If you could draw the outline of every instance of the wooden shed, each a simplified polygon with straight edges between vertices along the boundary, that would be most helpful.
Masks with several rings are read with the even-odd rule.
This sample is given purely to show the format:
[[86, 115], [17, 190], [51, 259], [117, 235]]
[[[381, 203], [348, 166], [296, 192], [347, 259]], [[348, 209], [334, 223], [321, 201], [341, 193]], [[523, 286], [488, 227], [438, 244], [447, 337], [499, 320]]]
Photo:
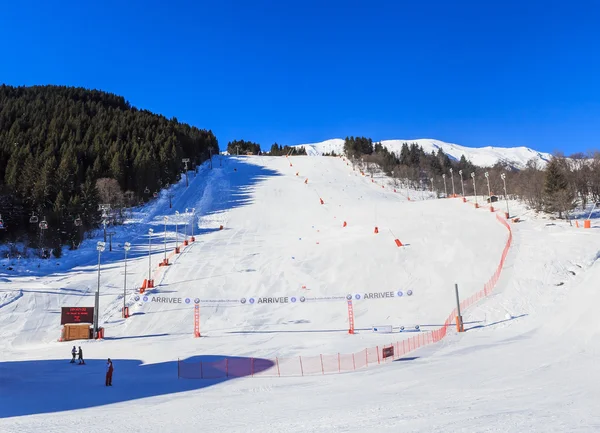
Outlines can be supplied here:
[[90, 324], [86, 323], [79, 323], [77, 324], [65, 324], [62, 329], [62, 333], [61, 337], [62, 341], [66, 341], [86, 339], [91, 339], [91, 329]]

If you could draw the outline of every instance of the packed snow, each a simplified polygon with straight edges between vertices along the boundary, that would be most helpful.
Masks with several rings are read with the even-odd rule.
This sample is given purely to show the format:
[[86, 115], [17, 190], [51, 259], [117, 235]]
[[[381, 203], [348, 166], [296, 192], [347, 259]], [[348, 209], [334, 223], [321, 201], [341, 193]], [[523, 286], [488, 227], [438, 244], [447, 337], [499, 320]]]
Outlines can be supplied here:
[[[38, 268], [34, 260], [0, 272], [0, 431], [17, 432], [82, 430], [92, 432], [134, 431], [329, 432], [418, 432], [441, 431], [538, 432], [597, 431], [600, 425], [596, 403], [600, 397], [600, 375], [596, 373], [600, 334], [595, 307], [600, 299], [594, 285], [600, 276], [599, 219], [593, 219], [591, 230], [535, 215], [516, 202], [510, 202], [513, 241], [503, 273], [492, 295], [463, 312], [467, 333], [450, 332], [442, 342], [425, 346], [396, 361], [348, 373], [298, 377], [250, 377], [213, 379], [178, 379], [178, 361], [229, 357], [268, 359], [347, 353], [408, 338], [416, 332], [398, 332], [399, 326], [421, 325], [421, 333], [440, 325], [455, 305], [454, 283], [464, 298], [480, 290], [495, 270], [508, 234], [487, 207], [474, 208], [474, 198], [436, 199], [426, 191], [398, 191], [382, 177], [372, 180], [357, 173], [339, 157], [219, 157], [214, 164], [175, 186], [172, 209], [166, 196], [134, 211], [129, 223], [117, 228], [112, 250], [101, 253], [100, 323], [105, 329], [104, 340], [59, 342], [61, 306], [93, 306], [98, 274], [96, 244], [101, 233], [58, 261], [47, 260]], [[192, 222], [196, 239], [155, 274], [155, 288], [147, 292], [150, 298], [200, 299], [201, 338], [194, 338], [192, 304], [144, 301], [136, 290], [149, 272], [149, 244], [151, 273], [167, 253], [191, 234]], [[345, 295], [412, 290], [411, 296], [355, 301], [356, 334], [349, 335]], [[337, 298], [328, 302], [249, 304], [248, 299], [302, 297]], [[72, 345], [82, 346], [86, 365], [69, 364]], [[113, 388], [103, 386], [106, 358], [114, 360]], [[127, 261], [127, 292], [124, 299], [124, 241], [134, 244]], [[371, 326], [393, 325], [393, 334], [374, 333]], [[123, 320], [120, 313], [124, 301], [133, 316]]]
[[[536, 161], [539, 167], [544, 167], [551, 158], [551, 154], [537, 151], [526, 147], [512, 147], [508, 148], [487, 146], [478, 148], [468, 147], [432, 139], [418, 139], [398, 140], [382, 140], [381, 144], [392, 153], [399, 155], [403, 144], [406, 143], [410, 144], [415, 143], [423, 148], [426, 153], [437, 152], [440, 148], [452, 159], [459, 161], [463, 155], [474, 164], [481, 167], [490, 167], [499, 162], [507, 163], [517, 168], [524, 168], [530, 159]], [[322, 142], [296, 145], [296, 147], [304, 147], [309, 155], [313, 156], [334, 153], [338, 155], [343, 154], [344, 144], [344, 139], [330, 139]]]

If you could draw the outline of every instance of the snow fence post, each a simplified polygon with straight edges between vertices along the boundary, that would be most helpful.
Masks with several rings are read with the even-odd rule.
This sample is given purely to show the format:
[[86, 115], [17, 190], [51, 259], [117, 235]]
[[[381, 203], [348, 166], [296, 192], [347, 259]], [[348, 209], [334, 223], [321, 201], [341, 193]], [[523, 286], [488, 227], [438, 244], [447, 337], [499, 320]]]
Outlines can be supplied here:
[[322, 369], [322, 373], [324, 376], [324, 369], [323, 360], [323, 356], [324, 355], [320, 354], [321, 365]]
[[458, 288], [458, 284], [455, 283], [455, 290], [457, 306], [457, 311], [456, 322], [457, 332], [464, 332], [463, 317], [462, 319], [460, 308], [460, 304]]
[[301, 356], [299, 356], [300, 365], [301, 369], [301, 375], [304, 376], [303, 371], [303, 366]]

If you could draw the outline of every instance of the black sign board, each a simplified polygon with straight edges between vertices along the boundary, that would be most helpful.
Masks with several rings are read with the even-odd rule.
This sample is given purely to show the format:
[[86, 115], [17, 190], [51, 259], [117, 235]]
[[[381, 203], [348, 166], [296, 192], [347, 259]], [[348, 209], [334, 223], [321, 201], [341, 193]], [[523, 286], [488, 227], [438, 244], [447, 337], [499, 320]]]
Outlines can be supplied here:
[[394, 348], [392, 345], [391, 347], [387, 347], [383, 348], [382, 353], [384, 359], [389, 357], [393, 357], [394, 355]]
[[93, 323], [94, 311], [94, 307], [62, 307], [61, 316], [61, 325], [73, 323]]

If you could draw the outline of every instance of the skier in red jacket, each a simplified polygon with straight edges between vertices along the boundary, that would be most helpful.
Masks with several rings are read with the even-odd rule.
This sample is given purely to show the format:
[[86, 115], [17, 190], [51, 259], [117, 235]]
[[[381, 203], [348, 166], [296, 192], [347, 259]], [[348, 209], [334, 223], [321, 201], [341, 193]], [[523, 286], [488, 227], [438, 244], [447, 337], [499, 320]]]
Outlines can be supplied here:
[[109, 357], [107, 363], [106, 382], [106, 386], [112, 386], [112, 382], [113, 366], [112, 362], [110, 358]]

